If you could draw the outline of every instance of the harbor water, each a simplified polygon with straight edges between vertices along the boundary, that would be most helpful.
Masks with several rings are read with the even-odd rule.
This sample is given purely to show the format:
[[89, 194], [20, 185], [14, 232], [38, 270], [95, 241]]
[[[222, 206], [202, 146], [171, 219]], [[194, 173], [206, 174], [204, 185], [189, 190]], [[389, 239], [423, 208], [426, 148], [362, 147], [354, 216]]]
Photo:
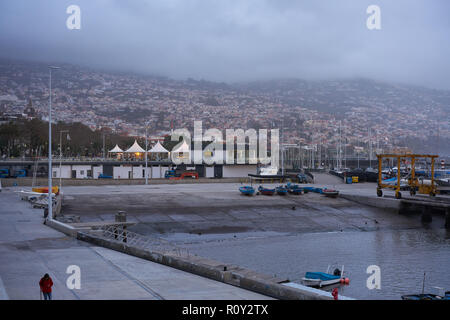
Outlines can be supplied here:
[[[450, 232], [443, 229], [410, 229], [408, 230], [386, 230], [370, 232], [340, 232], [279, 235], [273, 234], [264, 236], [263, 234], [232, 236], [221, 237], [217, 235], [202, 241], [197, 241], [193, 238], [180, 241], [183, 236], [179, 234], [169, 237], [190, 250], [191, 253], [228, 263], [237, 265], [300, 283], [306, 271], [326, 271], [329, 265], [344, 266], [345, 275], [350, 278], [350, 284], [338, 288], [340, 294], [359, 299], [401, 299], [402, 294], [421, 293], [425, 271], [425, 292], [440, 293], [436, 286], [450, 291]], [[369, 265], [378, 265], [381, 271], [381, 289], [368, 289], [367, 280], [371, 274], [366, 273]]]

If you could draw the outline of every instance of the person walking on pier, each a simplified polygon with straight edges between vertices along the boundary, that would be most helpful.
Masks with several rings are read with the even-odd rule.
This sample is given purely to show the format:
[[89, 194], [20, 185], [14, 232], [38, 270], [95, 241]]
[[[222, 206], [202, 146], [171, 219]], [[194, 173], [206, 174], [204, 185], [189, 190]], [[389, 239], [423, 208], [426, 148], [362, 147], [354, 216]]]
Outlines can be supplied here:
[[49, 274], [45, 274], [41, 279], [39, 283], [40, 289], [43, 294], [44, 298], [44, 300], [52, 300], [52, 290], [53, 282]]

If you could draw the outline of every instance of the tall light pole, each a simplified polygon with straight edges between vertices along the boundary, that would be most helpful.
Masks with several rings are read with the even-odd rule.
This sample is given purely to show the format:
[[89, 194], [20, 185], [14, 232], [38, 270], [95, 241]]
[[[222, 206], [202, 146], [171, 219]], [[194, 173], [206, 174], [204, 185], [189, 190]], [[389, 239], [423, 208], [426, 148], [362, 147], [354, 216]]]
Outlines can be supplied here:
[[62, 133], [65, 132], [70, 132], [67, 130], [61, 130], [60, 133], [60, 156], [59, 173], [59, 178], [60, 182], [59, 187], [61, 192], [62, 186], [61, 169], [62, 165]]
[[148, 167], [148, 135], [147, 137], [148, 131], [148, 122], [146, 122], [145, 125], [145, 143], [145, 171], [144, 169], [145, 177], [145, 184], [148, 185], [148, 171], [147, 173]]
[[369, 142], [368, 140], [369, 148], [369, 167], [371, 168], [372, 147], [371, 136], [371, 130], [369, 126], [368, 133], [368, 138]]
[[283, 129], [282, 127], [281, 136], [281, 173], [284, 178], [284, 154], [283, 137]]
[[338, 171], [340, 171], [342, 166], [342, 139], [341, 122], [342, 122], [340, 119], [339, 124], [339, 135], [338, 158]]
[[103, 144], [102, 153], [102, 160], [105, 161], [105, 153], [106, 155], [105, 150], [105, 133], [102, 133], [102, 140]]
[[59, 67], [49, 66], [49, 103], [49, 147], [48, 154], [49, 152], [48, 167], [48, 219], [53, 221], [52, 194], [52, 126], [52, 70], [60, 69]]
[[360, 163], [359, 158], [360, 150], [359, 149], [360, 141], [358, 141], [358, 146], [357, 155], [358, 165], [358, 169], [360, 169]]

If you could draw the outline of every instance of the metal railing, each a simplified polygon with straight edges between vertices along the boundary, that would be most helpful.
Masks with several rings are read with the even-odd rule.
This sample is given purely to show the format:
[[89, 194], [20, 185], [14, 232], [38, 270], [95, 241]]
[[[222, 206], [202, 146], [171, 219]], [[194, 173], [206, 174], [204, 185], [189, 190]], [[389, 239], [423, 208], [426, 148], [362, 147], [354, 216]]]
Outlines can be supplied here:
[[188, 249], [177, 246], [167, 240], [156, 237], [146, 236], [127, 230], [125, 226], [109, 225], [111, 226], [104, 226], [100, 228], [102, 237], [109, 240], [125, 244], [152, 252], [156, 252], [164, 254], [168, 254], [180, 257], [189, 257], [190, 253]]

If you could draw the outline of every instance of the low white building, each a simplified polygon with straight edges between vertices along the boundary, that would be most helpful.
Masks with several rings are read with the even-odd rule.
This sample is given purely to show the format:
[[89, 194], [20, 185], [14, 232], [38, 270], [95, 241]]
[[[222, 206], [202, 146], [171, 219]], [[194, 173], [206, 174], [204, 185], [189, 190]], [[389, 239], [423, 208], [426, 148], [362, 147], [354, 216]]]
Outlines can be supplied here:
[[[52, 178], [59, 178], [60, 176], [64, 179], [98, 179], [99, 175], [112, 176], [113, 179], [145, 179], [145, 174], [150, 179], [157, 179], [164, 178], [166, 172], [172, 166], [160, 164], [153, 164], [149, 163], [147, 168], [142, 164], [125, 163], [119, 164], [98, 164], [93, 165], [83, 164], [63, 164], [60, 169], [59, 165], [52, 167]], [[248, 174], [257, 174], [257, 165], [249, 164], [230, 164], [200, 165], [188, 164], [183, 167], [187, 170], [195, 170], [199, 173], [200, 177], [211, 178], [231, 178], [248, 177]]]
[[60, 178], [67, 179], [72, 178], [77, 179], [98, 178], [98, 175], [102, 173], [102, 165], [67, 165], [63, 164], [60, 166], [55, 164], [52, 168], [52, 178]]
[[113, 178], [116, 179], [132, 179], [133, 177], [133, 169], [132, 165], [121, 165], [119, 166], [114, 166], [113, 169]]

